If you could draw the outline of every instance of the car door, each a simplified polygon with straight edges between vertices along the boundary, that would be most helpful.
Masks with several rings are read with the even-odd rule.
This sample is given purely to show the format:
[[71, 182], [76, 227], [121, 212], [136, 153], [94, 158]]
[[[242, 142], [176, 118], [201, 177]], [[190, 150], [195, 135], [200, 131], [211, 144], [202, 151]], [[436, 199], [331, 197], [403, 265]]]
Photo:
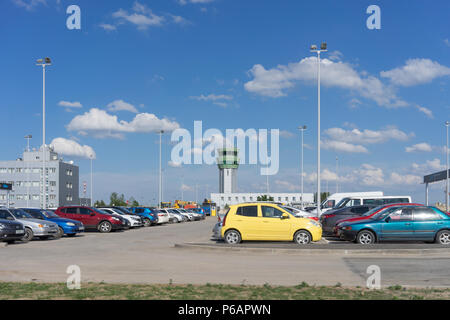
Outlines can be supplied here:
[[95, 227], [97, 226], [99, 218], [97, 213], [86, 207], [79, 207], [78, 209], [78, 213], [82, 222], [86, 227], [91, 227], [89, 228]]
[[79, 221], [80, 221], [80, 217], [79, 217], [77, 208], [75, 207], [69, 207], [61, 209], [61, 211], [64, 215], [64, 218], [73, 219]]
[[389, 214], [384, 220], [381, 226], [380, 239], [383, 240], [404, 240], [413, 239], [414, 237], [413, 216], [411, 207], [401, 207]]
[[261, 233], [260, 229], [261, 225], [261, 218], [258, 214], [258, 205], [240, 205], [236, 210], [235, 216], [233, 220], [233, 224], [241, 234], [243, 240], [261, 240]]
[[427, 207], [417, 207], [413, 209], [413, 219], [414, 233], [417, 240], [421, 240], [430, 241], [434, 240], [435, 234], [440, 228], [444, 223], [442, 217], [438, 214], [431, 208]]
[[286, 220], [281, 218], [284, 212], [280, 209], [274, 206], [264, 205], [260, 205], [261, 213], [261, 218], [260, 236], [262, 240], [272, 240], [276, 241], [287, 240], [291, 239], [291, 223], [290, 218], [294, 218], [290, 215]]

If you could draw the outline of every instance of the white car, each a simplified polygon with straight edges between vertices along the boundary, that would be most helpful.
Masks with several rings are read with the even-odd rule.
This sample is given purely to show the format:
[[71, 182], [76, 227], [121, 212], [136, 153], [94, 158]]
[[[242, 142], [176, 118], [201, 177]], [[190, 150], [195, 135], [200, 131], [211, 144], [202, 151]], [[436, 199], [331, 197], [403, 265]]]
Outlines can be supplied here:
[[169, 223], [170, 219], [170, 216], [168, 212], [163, 211], [160, 209], [155, 209], [154, 211], [158, 216], [158, 220], [157, 224], [162, 224]]
[[291, 212], [294, 216], [304, 218], [317, 218], [317, 213], [310, 212], [303, 210], [290, 206], [281, 206]]
[[174, 222], [179, 223], [183, 222], [187, 219], [184, 216], [176, 212], [171, 209], [160, 209], [160, 211], [164, 212], [169, 214], [169, 222], [176, 223]]
[[171, 209], [178, 213], [186, 217], [187, 219], [187, 221], [192, 221], [194, 220], [194, 216], [190, 213], [186, 211], [183, 210], [185, 209], [178, 208], [175, 208]]
[[110, 214], [117, 216], [119, 216], [129, 221], [132, 228], [140, 227], [144, 226], [143, 225], [142, 219], [139, 216], [135, 215], [131, 215], [125, 214], [121, 211], [117, 209], [113, 208], [97, 208], [99, 209]]

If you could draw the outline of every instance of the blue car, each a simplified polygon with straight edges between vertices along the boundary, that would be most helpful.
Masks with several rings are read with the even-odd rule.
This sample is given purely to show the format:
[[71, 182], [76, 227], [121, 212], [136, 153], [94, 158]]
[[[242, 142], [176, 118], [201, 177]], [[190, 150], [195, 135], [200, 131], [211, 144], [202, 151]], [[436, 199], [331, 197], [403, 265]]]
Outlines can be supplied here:
[[437, 208], [429, 206], [405, 206], [399, 205], [380, 212], [369, 219], [352, 222], [345, 222], [339, 226], [338, 233], [341, 239], [356, 242], [362, 244], [372, 244], [376, 242], [387, 241], [417, 241], [434, 242], [444, 245], [450, 245], [450, 216]]
[[143, 217], [144, 219], [144, 226], [147, 227], [152, 225], [156, 225], [158, 222], [158, 214], [151, 209], [146, 207], [134, 207], [130, 208], [126, 208], [133, 213]]
[[49, 210], [38, 209], [34, 208], [22, 208], [22, 210], [26, 212], [36, 219], [46, 220], [54, 222], [58, 225], [59, 229], [60, 236], [65, 235], [72, 237], [76, 235], [77, 233], [84, 232], [84, 227], [82, 223], [78, 221], [61, 217], [57, 215], [53, 212]]

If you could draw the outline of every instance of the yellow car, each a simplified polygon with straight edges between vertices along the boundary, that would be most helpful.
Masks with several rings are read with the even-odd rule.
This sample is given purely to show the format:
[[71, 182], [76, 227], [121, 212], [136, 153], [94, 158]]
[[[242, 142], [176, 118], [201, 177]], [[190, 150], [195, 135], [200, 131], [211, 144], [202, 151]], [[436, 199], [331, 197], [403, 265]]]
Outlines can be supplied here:
[[286, 209], [276, 204], [270, 203], [261, 203], [249, 203], [234, 205], [230, 206], [229, 210], [223, 220], [221, 232], [222, 238], [229, 244], [237, 244], [244, 240], [292, 241], [301, 244], [307, 244], [313, 241], [319, 241], [322, 236], [322, 229], [320, 223], [308, 218], [299, 218], [294, 216]]

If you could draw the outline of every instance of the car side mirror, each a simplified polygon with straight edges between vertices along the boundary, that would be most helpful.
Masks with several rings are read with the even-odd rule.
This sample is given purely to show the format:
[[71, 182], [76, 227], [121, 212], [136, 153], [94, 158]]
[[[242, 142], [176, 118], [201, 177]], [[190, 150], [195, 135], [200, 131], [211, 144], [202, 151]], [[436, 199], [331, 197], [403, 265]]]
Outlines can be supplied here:
[[91, 211], [90, 216], [95, 216], [96, 215], [93, 211], [92, 213]]
[[385, 222], [390, 222], [391, 220], [390, 216], [389, 216], [385, 218]]
[[283, 213], [280, 218], [283, 219], [288, 219], [289, 217], [290, 216], [286, 213]]

